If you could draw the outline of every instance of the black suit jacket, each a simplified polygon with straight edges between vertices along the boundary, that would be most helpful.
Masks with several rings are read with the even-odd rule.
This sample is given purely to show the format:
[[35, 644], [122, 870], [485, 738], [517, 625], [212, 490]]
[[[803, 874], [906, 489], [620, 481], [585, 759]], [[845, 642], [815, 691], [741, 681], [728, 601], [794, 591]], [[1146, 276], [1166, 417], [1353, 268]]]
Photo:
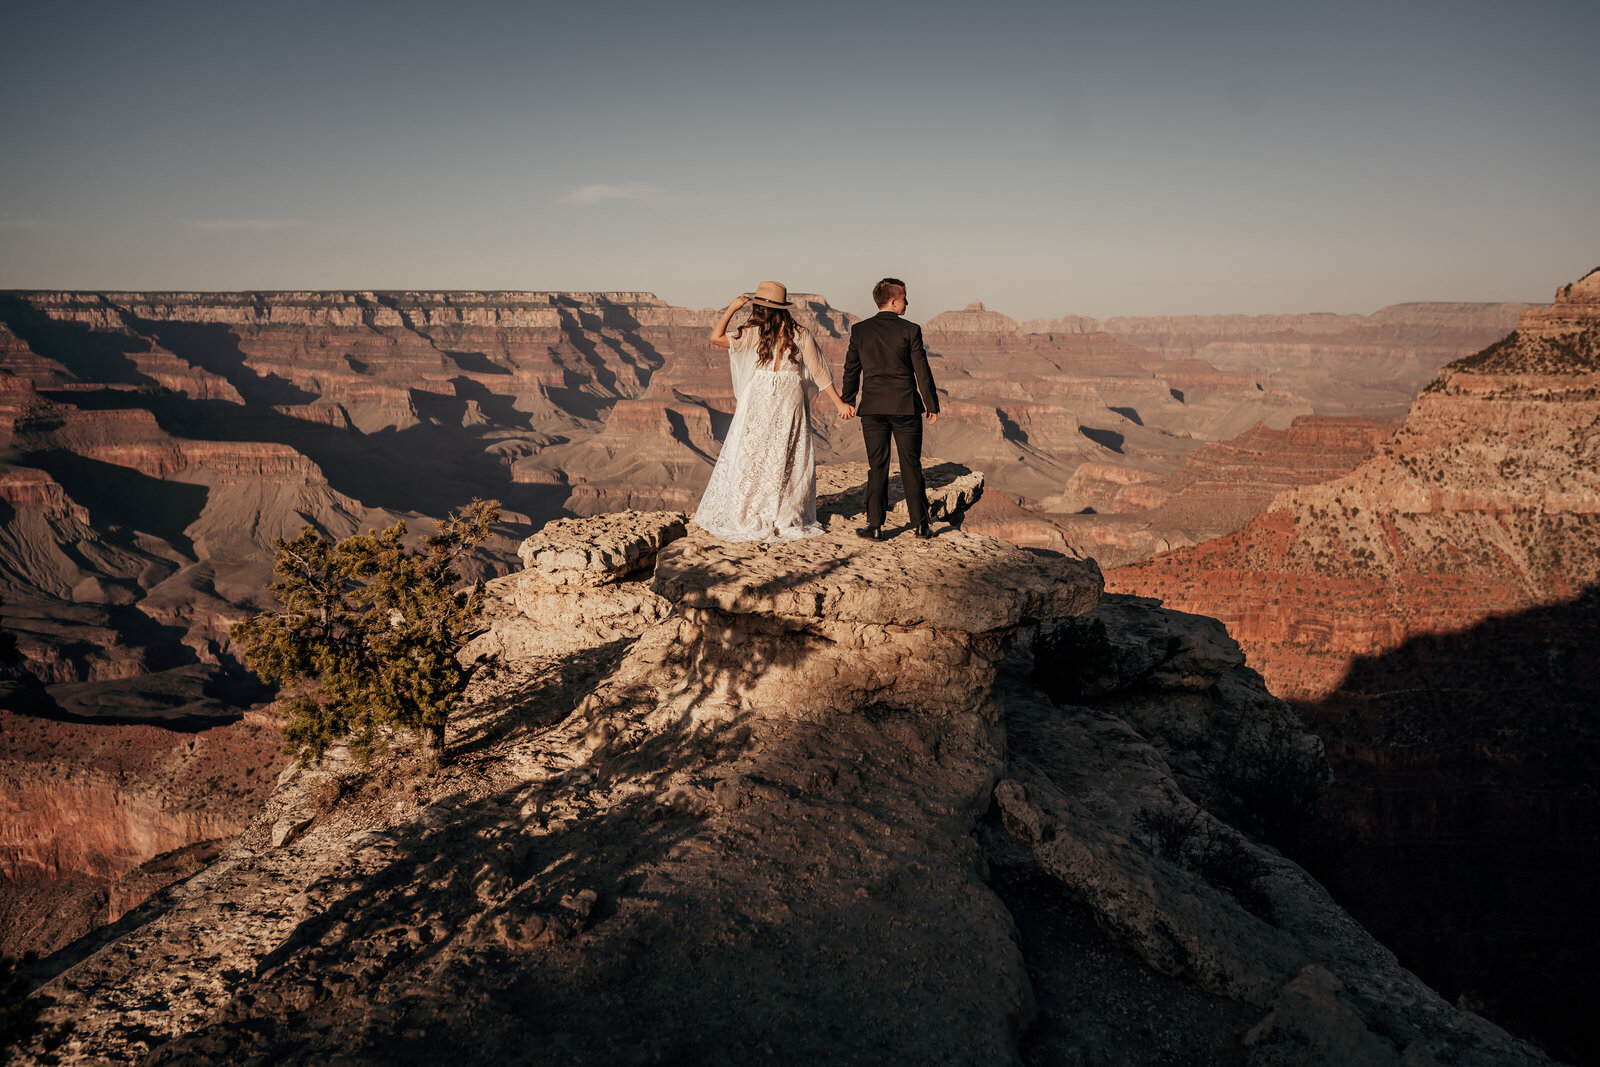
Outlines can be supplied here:
[[[920, 326], [890, 311], [882, 311], [853, 325], [845, 366], [841, 398], [845, 403], [854, 404], [860, 414], [893, 415], [919, 414], [939, 411], [938, 397], [923, 345]], [[860, 400], [856, 400], [859, 386]]]

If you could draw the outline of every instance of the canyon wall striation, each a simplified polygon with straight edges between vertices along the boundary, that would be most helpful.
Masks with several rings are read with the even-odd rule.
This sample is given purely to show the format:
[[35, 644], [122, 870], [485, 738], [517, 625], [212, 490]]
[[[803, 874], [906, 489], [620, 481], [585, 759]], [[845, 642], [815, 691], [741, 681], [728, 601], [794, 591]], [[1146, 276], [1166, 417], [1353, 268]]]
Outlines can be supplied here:
[[[517, 541], [550, 521], [632, 508], [692, 511], [733, 413], [725, 356], [704, 341], [716, 311], [675, 308], [647, 292], [408, 292], [88, 293], [0, 292], [0, 622], [19, 638], [25, 664], [0, 682], [7, 711], [46, 716], [64, 745], [89, 744], [64, 723], [116, 732], [142, 722], [177, 760], [196, 731], [247, 731], [240, 713], [270, 695], [242, 673], [226, 635], [231, 622], [263, 605], [273, 542], [309, 524], [330, 538], [406, 520], [414, 535], [473, 495], [501, 499], [508, 523], [469, 569], [486, 579], [513, 566]], [[993, 491], [981, 508], [1009, 500], [1007, 515], [982, 527], [1022, 542], [1077, 553], [1143, 551], [1198, 535], [1193, 529], [1111, 534], [1041, 519], [1041, 509], [1080, 510], [1118, 484], [1132, 508], [1137, 486], [1165, 484], [1197, 447], [1245, 433], [1273, 433], [1324, 402], [1279, 386], [1257, 371], [1140, 349], [1088, 324], [1037, 333], [979, 305], [932, 318], [925, 331], [946, 414], [928, 436], [927, 452], [987, 469]], [[63, 885], [79, 876], [90, 904], [115, 880], [196, 834], [230, 834], [237, 818], [168, 835], [119, 819], [156, 786], [135, 773], [85, 788], [80, 808], [103, 813], [104, 832], [63, 831], [49, 872]], [[796, 312], [840, 375], [851, 318], [818, 295], [795, 294]], [[0, 740], [0, 773], [11, 775], [16, 810], [39, 769], [10, 733]], [[821, 458], [860, 460], [855, 426], [817, 418]], [[254, 797], [246, 772], [271, 766], [272, 748], [249, 740], [226, 788]], [[8, 848], [66, 821], [20, 816]], [[1439, 328], [1460, 317], [1470, 332], [1482, 310], [1439, 310]], [[121, 790], [111, 811], [100, 789]]]
[[1561, 289], [1551, 307], [1527, 311], [1514, 334], [1448, 366], [1417, 399], [1400, 430], [1346, 477], [1287, 492], [1236, 534], [1111, 571], [1109, 586], [1220, 618], [1277, 692], [1295, 697], [1309, 724], [1326, 739], [1338, 776], [1314, 852], [1336, 893], [1433, 980], [1576, 1059], [1600, 1052], [1600, 1037], [1580, 1005], [1593, 994], [1595, 926], [1586, 898], [1600, 844], [1592, 786], [1600, 751], [1593, 711], [1600, 692], [1593, 670], [1594, 592], [1600, 581], [1600, 271]]

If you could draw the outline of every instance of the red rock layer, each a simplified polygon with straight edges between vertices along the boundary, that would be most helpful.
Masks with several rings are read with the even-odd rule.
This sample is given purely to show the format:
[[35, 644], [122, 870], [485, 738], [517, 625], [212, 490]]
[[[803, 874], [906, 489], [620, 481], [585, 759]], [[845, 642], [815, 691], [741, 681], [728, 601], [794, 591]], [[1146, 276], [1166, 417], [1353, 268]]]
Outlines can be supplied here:
[[[1319, 697], [1333, 690], [1354, 656], [1391, 649], [1411, 635], [1463, 629], [1478, 619], [1573, 597], [1600, 573], [1600, 371], [1576, 355], [1600, 332], [1599, 272], [1561, 291], [1555, 308], [1528, 312], [1530, 328], [1487, 350], [1445, 371], [1416, 401], [1400, 430], [1348, 476], [1284, 495], [1262, 516], [1229, 537], [1111, 572], [1107, 581], [1118, 590], [1162, 597], [1172, 605], [1223, 619], [1277, 691], [1301, 697]], [[1547, 333], [1550, 322], [1566, 323], [1563, 344], [1552, 350]]]
[[49, 951], [87, 931], [95, 922], [112, 920], [162, 884], [152, 878], [118, 888], [118, 880], [154, 857], [198, 842], [230, 838], [245, 828], [274, 784], [282, 760], [276, 723], [254, 714], [229, 725], [187, 733], [147, 725], [65, 722], [0, 712], [0, 915], [9, 920], [29, 915], [29, 894], [50, 896], [49, 883], [68, 877], [74, 887], [56, 902], [69, 910], [78, 899], [106, 900], [67, 925], [1, 922], [0, 952]]
[[1594, 948], [1600, 930], [1590, 902], [1600, 851], [1593, 783], [1600, 766], [1600, 727], [1592, 715], [1600, 694], [1594, 647], [1600, 633], [1600, 271], [1560, 291], [1555, 306], [1526, 314], [1527, 329], [1447, 368], [1413, 406], [1403, 427], [1348, 476], [1284, 494], [1262, 515], [1232, 535], [1108, 572], [1107, 586], [1222, 619], [1275, 691], [1297, 697], [1303, 717], [1326, 741], [1337, 778], [1308, 846], [1308, 859], [1343, 903], [1398, 950], [1427, 981], [1572, 1060], [1600, 1054], [1600, 1032], [1588, 1007], [1600, 993]]

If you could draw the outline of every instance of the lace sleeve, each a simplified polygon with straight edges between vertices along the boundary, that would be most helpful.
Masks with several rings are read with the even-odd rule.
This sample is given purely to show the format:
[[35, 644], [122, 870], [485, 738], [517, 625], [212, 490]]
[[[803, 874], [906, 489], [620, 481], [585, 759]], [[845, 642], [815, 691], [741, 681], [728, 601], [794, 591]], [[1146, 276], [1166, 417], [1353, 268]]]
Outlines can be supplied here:
[[798, 335], [797, 341], [805, 371], [808, 378], [819, 390], [829, 388], [832, 384], [831, 374], [827, 361], [820, 351], [809, 331], [801, 330]]
[[736, 405], [742, 397], [755, 369], [756, 351], [755, 344], [757, 336], [756, 330], [746, 330], [741, 337], [735, 338], [730, 334], [729, 360], [733, 391]]

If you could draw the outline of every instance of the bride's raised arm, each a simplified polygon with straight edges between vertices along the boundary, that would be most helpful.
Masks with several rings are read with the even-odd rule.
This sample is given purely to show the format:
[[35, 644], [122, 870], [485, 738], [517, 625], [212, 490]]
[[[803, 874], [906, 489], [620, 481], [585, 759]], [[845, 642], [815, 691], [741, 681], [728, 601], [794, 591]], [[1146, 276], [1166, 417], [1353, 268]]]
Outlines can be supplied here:
[[722, 314], [710, 334], [709, 339], [712, 344], [725, 349], [730, 348], [731, 344], [726, 334], [727, 328], [734, 314], [751, 302], [751, 298], [747, 295], [741, 294], [732, 301]]

